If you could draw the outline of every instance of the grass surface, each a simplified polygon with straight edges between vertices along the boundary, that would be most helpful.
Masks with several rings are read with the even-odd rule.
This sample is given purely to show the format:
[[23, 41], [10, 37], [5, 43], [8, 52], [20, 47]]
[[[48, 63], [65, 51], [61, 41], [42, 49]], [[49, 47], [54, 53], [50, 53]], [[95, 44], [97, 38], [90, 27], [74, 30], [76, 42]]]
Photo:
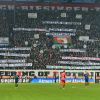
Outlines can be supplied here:
[[59, 84], [32, 84], [28, 83], [24, 84], [26, 83], [19, 84], [19, 87], [14, 87], [14, 84], [2, 84], [1, 82], [0, 87], [0, 100], [100, 100], [100, 85], [98, 84], [90, 84], [90, 85], [86, 87], [86, 86], [83, 85], [85, 84], [67, 84], [65, 88], [66, 89], [62, 89]]

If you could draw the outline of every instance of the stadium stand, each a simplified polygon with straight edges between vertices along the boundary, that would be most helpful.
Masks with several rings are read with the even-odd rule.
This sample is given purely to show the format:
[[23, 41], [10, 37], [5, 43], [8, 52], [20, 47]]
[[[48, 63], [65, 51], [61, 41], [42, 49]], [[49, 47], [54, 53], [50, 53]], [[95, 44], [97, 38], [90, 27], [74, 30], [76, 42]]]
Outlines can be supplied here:
[[[51, 66], [81, 66], [99, 66], [100, 60], [100, 23], [98, 23], [100, 19], [100, 8], [94, 4], [88, 4], [80, 6], [79, 5], [73, 6], [73, 4], [70, 4], [70, 6], [66, 5], [61, 6], [61, 8], [59, 4], [53, 4], [53, 6], [48, 5], [41, 7], [43, 6], [39, 5], [36, 7], [37, 6], [33, 4], [31, 5], [29, 2], [30, 7], [27, 7], [25, 2], [24, 7], [20, 7], [21, 3], [15, 2], [13, 3], [16, 4], [15, 9], [13, 9], [13, 6], [9, 6], [3, 7], [0, 4], [0, 35], [1, 39], [0, 44], [0, 56], [1, 54], [0, 61], [1, 59], [0, 65], [0, 69], [46, 69], [48, 65]], [[75, 59], [77, 60], [69, 59], [62, 59], [62, 57], [74, 57], [86, 59], [88, 60], [81, 60]], [[32, 7], [32, 5], [36, 8], [34, 10]], [[12, 10], [8, 10], [8, 8], [10, 9]], [[62, 8], [65, 7], [65, 9]], [[28, 9], [31, 8], [31, 10]], [[79, 62], [79, 64], [76, 63]], [[1, 61], [3, 60], [4, 62]]]

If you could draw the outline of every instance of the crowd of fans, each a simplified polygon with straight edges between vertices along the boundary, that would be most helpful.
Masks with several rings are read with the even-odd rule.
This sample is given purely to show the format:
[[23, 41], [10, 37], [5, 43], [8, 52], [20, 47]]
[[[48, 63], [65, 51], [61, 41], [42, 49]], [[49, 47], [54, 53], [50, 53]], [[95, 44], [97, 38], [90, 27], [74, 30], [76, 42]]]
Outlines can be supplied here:
[[[34, 13], [37, 13], [37, 17], [35, 18], [28, 18], [28, 13], [33, 13], [30, 11], [18, 11], [20, 10], [16, 11], [8, 12], [4, 11], [0, 11], [0, 37], [9, 37], [10, 44], [9, 47], [31, 47], [30, 56], [25, 60], [33, 63], [33, 66], [29, 68], [32, 69], [46, 69], [46, 66], [49, 65], [59, 65], [58, 62], [61, 58], [62, 56], [77, 57], [100, 57], [100, 22], [99, 24], [100, 16], [100, 12], [92, 11], [75, 11], [71, 10], [67, 12], [68, 11], [48, 11], [44, 10], [40, 11], [34, 11]], [[59, 46], [55, 46], [54, 39], [54, 37], [50, 35], [46, 35], [47, 32], [51, 33], [49, 32], [52, 32], [48, 29], [55, 29], [76, 29], [75, 35], [73, 36], [69, 36], [71, 37], [71, 41], [70, 45], [66, 43], [64, 45], [63, 43]], [[44, 21], [71, 22], [80, 22], [81, 24], [82, 25], [77, 25], [69, 24], [71, 25], [65, 24], [53, 24], [43, 23]], [[38, 31], [40, 30], [34, 31], [28, 31], [30, 30], [24, 31], [14, 31], [13, 28], [31, 28], [44, 29], [47, 31]], [[86, 51], [84, 52], [60, 52], [61, 49], [82, 49]], [[81, 36], [88, 36], [89, 38], [89, 40], [79, 40], [80, 35]], [[61, 13], [65, 13], [66, 16], [61, 16]], [[75, 16], [78, 15], [77, 14], [82, 16], [78, 18]], [[87, 25], [91, 27], [87, 29], [85, 27]], [[61, 31], [57, 31], [58, 33], [62, 33], [63, 30]], [[67, 30], [66, 33], [68, 33]], [[56, 44], [59, 45], [59, 44], [60, 43]]]

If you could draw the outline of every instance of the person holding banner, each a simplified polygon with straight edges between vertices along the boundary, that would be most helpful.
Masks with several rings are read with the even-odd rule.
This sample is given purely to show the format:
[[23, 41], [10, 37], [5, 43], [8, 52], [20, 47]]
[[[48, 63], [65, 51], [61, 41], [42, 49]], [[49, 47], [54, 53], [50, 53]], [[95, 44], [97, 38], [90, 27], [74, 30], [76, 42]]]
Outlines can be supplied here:
[[61, 82], [62, 88], [65, 88], [66, 80], [66, 74], [65, 69], [61, 74]]

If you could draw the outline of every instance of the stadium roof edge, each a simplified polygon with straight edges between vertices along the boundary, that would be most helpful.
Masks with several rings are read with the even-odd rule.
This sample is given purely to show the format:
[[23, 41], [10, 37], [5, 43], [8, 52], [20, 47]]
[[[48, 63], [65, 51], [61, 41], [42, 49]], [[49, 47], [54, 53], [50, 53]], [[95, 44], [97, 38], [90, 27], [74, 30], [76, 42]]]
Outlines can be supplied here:
[[68, 6], [73, 5], [78, 6], [76, 5], [80, 6], [78, 5], [87, 6], [100, 6], [100, 3], [56, 3], [58, 2], [52, 3], [48, 3], [44, 2], [46, 3], [36, 2], [30, 2], [32, 1], [28, 2], [22, 2], [21, 0], [21, 2], [7, 1], [0, 1], [0, 5], [5, 4], [9, 5], [10, 4], [16, 4], [25, 5], [23, 4], [28, 5], [48, 5], [46, 6], [50, 5], [48, 6], [53, 5], [61, 6], [60, 5], [62, 6], [63, 4], [63, 6], [70, 5]]

